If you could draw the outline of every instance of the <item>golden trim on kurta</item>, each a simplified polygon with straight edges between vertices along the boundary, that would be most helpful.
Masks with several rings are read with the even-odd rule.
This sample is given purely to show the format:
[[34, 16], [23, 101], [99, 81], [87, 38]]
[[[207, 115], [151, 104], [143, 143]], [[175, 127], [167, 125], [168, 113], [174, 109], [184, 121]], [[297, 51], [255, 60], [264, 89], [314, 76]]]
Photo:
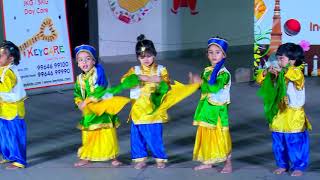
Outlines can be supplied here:
[[284, 131], [280, 129], [276, 129], [269, 126], [270, 131], [274, 132], [283, 133], [298, 133], [306, 131], [305, 130], [305, 128], [304, 128], [301, 130], [288, 130]]
[[[200, 126], [212, 129], [216, 129], [217, 127], [217, 125], [215, 125], [201, 121], [193, 121], [193, 125], [196, 126]], [[229, 130], [229, 127], [221, 127], [222, 130]]]
[[75, 97], [74, 100], [76, 105], [79, 105], [79, 102], [80, 104], [83, 100], [79, 97]]
[[131, 120], [133, 121], [135, 125], [142, 124], [149, 124], [162, 123], [166, 123], [169, 121], [167, 120]]
[[206, 160], [202, 158], [197, 158], [193, 157], [194, 162], [195, 161], [199, 161], [204, 164], [214, 164], [224, 162], [227, 160], [229, 155], [228, 155], [224, 158], [218, 158], [207, 160]]
[[288, 106], [289, 104], [289, 100], [288, 96], [284, 96], [282, 100], [280, 101], [283, 102]]
[[265, 79], [267, 77], [263, 75], [263, 72], [266, 70], [263, 70], [259, 72], [258, 73], [256, 77], [256, 82], [261, 85]]
[[85, 99], [88, 99], [88, 103], [92, 103], [91, 102], [95, 103], [99, 101], [99, 99], [94, 97], [90, 97]]
[[83, 99], [84, 97], [85, 99], [86, 94], [85, 96], [85, 91], [86, 87], [85, 80], [88, 79], [89, 84], [90, 92], [94, 92], [95, 88], [95, 84], [97, 77], [96, 72], [96, 68], [92, 68], [89, 72], [85, 73], [86, 74], [83, 73], [78, 76], [78, 80], [81, 93]]
[[118, 128], [120, 126], [120, 122], [115, 123], [117, 124], [110, 123], [96, 124], [91, 125], [87, 128], [84, 127], [80, 124], [77, 125], [77, 128], [81, 130], [86, 130], [90, 131], [91, 130], [95, 130], [103, 128]]
[[119, 154], [112, 156], [111, 156], [107, 158], [97, 158], [83, 157], [80, 158], [80, 157], [79, 153], [80, 155], [79, 151], [78, 154], [77, 154], [79, 158], [79, 159], [83, 160], [96, 161], [105, 161], [112, 160], [118, 157], [119, 155]]

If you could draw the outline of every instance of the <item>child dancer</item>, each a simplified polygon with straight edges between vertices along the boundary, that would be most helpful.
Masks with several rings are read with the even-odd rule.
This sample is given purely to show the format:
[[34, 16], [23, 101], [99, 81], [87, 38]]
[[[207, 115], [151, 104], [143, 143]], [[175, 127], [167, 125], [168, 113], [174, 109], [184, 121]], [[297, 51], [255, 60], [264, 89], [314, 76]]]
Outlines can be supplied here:
[[0, 152], [3, 158], [2, 163], [10, 162], [11, 164], [6, 169], [14, 169], [23, 168], [27, 166], [26, 157], [26, 124], [24, 119], [25, 113], [24, 101], [26, 98], [26, 93], [24, 89], [23, 84], [19, 75], [16, 65], [18, 65], [20, 60], [20, 55], [19, 48], [13, 43], [9, 41], [3, 41], [0, 47]]
[[141, 65], [132, 67], [123, 77], [122, 80], [133, 74], [138, 75], [140, 79], [140, 85], [130, 90], [130, 96], [133, 102], [130, 117], [132, 119], [131, 128], [131, 155], [134, 162], [136, 163], [134, 168], [139, 169], [146, 167], [146, 160], [148, 155], [147, 150], [147, 145], [151, 151], [153, 158], [155, 158], [157, 168], [165, 168], [167, 160], [167, 156], [162, 137], [162, 124], [168, 121], [167, 109], [194, 92], [199, 86], [198, 80], [194, 75], [193, 79], [194, 84], [188, 85], [183, 85], [179, 83], [175, 85], [170, 85], [169, 75], [167, 69], [163, 66], [156, 63], [155, 58], [157, 54], [156, 50], [152, 41], [145, 39], [144, 35], [139, 35], [136, 47], [136, 54]]
[[229, 131], [228, 112], [228, 105], [230, 102], [230, 97], [231, 75], [224, 65], [228, 43], [227, 41], [218, 37], [208, 39], [208, 44], [207, 55], [211, 65], [205, 69], [201, 76], [203, 81], [201, 85], [201, 97], [195, 113], [193, 125], [198, 126], [194, 148], [193, 157], [194, 160], [202, 162], [202, 164], [194, 168], [194, 170], [198, 170], [211, 168], [214, 163], [225, 162], [224, 168], [221, 171], [221, 173], [232, 173], [231, 152], [231, 147], [232, 145]]
[[309, 138], [307, 129], [311, 130], [311, 126], [307, 118], [303, 108], [305, 101], [304, 74], [302, 74], [304, 54], [303, 50], [300, 46], [293, 43], [287, 43], [280, 46], [276, 52], [279, 68], [271, 66], [266, 70], [260, 72], [257, 77], [257, 82], [262, 85], [257, 94], [263, 98], [265, 114], [272, 132], [273, 146], [273, 152], [278, 168], [273, 172], [276, 174], [281, 174], [289, 170], [292, 170], [292, 176], [301, 176], [308, 165], [309, 161]]
[[[112, 91], [108, 91], [107, 87], [108, 85], [103, 68], [99, 63], [96, 55], [96, 51], [91, 45], [82, 45], [75, 48], [76, 59], [78, 66], [82, 71], [82, 72], [77, 78], [75, 85], [74, 94], [75, 98], [74, 99], [75, 103], [84, 115], [79, 124], [79, 127], [82, 131], [82, 145], [78, 151], [79, 162], [74, 164], [75, 167], [79, 167], [84, 166], [90, 163], [90, 161], [104, 161], [112, 159], [112, 165], [116, 167], [122, 164], [116, 158], [119, 153], [119, 147], [117, 138], [116, 129], [120, 124], [118, 116], [116, 115], [130, 99], [121, 97], [113, 97], [114, 89], [120, 89], [114, 87]], [[116, 90], [117, 94], [121, 90]]]

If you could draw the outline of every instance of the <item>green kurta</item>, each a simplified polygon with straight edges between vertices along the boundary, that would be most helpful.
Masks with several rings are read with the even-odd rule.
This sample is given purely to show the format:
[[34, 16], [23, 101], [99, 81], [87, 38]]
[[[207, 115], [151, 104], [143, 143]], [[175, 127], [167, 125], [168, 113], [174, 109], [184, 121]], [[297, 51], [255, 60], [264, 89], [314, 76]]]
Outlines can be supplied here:
[[196, 125], [212, 128], [216, 127], [218, 120], [219, 116], [223, 127], [227, 127], [229, 126], [228, 119], [228, 105], [227, 103], [223, 104], [216, 104], [210, 101], [208, 97], [209, 93], [216, 93], [220, 91], [222, 89], [229, 83], [230, 75], [228, 72], [221, 71], [218, 75], [216, 81], [215, 85], [210, 85], [208, 82], [210, 78], [213, 68], [211, 67], [207, 67], [202, 74], [201, 78], [203, 79], [203, 82], [201, 86], [201, 98], [199, 102], [194, 116], [194, 120], [193, 124]]
[[[95, 81], [96, 74], [95, 69], [94, 67], [91, 71], [86, 74], [79, 75], [75, 84], [74, 90], [75, 102], [77, 104], [87, 99], [93, 99], [98, 100], [103, 96], [104, 96], [106, 92], [106, 88], [102, 87], [103, 86], [98, 86], [95, 84], [96, 80]], [[93, 113], [85, 113], [80, 121], [79, 126], [80, 129], [92, 130], [102, 128], [108, 128], [117, 127], [121, 124], [117, 115], [112, 115], [105, 113], [104, 113], [100, 116], [98, 116]]]

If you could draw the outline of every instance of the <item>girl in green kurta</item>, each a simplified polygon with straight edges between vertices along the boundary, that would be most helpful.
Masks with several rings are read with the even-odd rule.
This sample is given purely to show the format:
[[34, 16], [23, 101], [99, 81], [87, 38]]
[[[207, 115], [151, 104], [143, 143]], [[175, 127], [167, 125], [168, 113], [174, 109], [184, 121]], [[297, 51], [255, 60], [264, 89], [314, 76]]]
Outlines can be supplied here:
[[129, 81], [128, 80], [117, 86], [112, 88], [107, 88], [108, 84], [102, 67], [98, 62], [96, 58], [96, 51], [92, 46], [86, 45], [82, 45], [75, 48], [75, 52], [78, 65], [82, 72], [77, 78], [75, 85], [74, 94], [75, 98], [74, 99], [75, 103], [82, 112], [83, 116], [78, 126], [82, 131], [82, 145], [78, 151], [78, 156], [80, 160], [73, 165], [76, 167], [80, 167], [88, 164], [92, 161], [104, 161], [112, 159], [112, 166], [118, 166], [122, 163], [116, 159], [119, 153], [119, 147], [117, 138], [116, 129], [120, 124], [118, 116], [116, 114], [131, 100], [127, 98], [117, 96], [113, 97], [113, 94], [115, 94], [126, 88], [126, 83], [131, 82], [135, 87], [138, 83], [138, 77], [128, 77]]
[[219, 38], [210, 38], [208, 42], [208, 58], [212, 66], [205, 68], [205, 69], [201, 77], [203, 81], [201, 85], [201, 97], [195, 113], [193, 125], [198, 126], [193, 155], [193, 159], [203, 163], [193, 169], [198, 170], [211, 168], [214, 163], [225, 162], [224, 168], [221, 171], [221, 173], [232, 173], [231, 152], [231, 139], [229, 131], [228, 114], [228, 105], [230, 102], [230, 96], [231, 76], [228, 70], [223, 65], [225, 60], [228, 44], [226, 40]]

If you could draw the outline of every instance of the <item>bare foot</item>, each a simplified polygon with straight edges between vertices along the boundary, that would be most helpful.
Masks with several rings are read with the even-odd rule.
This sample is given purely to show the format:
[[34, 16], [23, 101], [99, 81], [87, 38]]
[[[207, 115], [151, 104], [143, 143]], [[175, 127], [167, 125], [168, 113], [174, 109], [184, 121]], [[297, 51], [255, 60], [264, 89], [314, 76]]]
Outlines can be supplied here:
[[135, 164], [134, 168], [137, 169], [142, 169], [146, 167], [147, 166], [145, 162], [139, 162]]
[[79, 160], [78, 162], [74, 163], [74, 167], [82, 167], [87, 165], [91, 163], [90, 162], [89, 160]]
[[282, 174], [287, 171], [285, 168], [277, 168], [277, 169], [273, 171], [273, 173], [278, 175]]
[[12, 164], [9, 165], [5, 168], [8, 170], [14, 170], [19, 169], [19, 167]]
[[228, 173], [232, 173], [233, 169], [232, 170], [232, 165], [231, 161], [227, 160], [227, 161], [224, 166], [222, 170], [221, 169], [220, 173], [224, 173], [224, 174]]
[[200, 170], [208, 169], [212, 168], [212, 164], [202, 164], [200, 165], [199, 165], [193, 168], [193, 170], [197, 171]]
[[0, 164], [4, 164], [10, 162], [8, 160], [2, 159], [0, 162]]
[[123, 164], [121, 163], [123, 162], [121, 162], [116, 159], [114, 159], [114, 161], [113, 159], [111, 163], [113, 167], [117, 167]]
[[303, 174], [304, 173], [300, 170], [294, 170], [291, 175], [292, 176], [302, 176]]
[[157, 163], [156, 167], [160, 169], [167, 167], [165, 166], [167, 165], [163, 162], [157, 162]]

